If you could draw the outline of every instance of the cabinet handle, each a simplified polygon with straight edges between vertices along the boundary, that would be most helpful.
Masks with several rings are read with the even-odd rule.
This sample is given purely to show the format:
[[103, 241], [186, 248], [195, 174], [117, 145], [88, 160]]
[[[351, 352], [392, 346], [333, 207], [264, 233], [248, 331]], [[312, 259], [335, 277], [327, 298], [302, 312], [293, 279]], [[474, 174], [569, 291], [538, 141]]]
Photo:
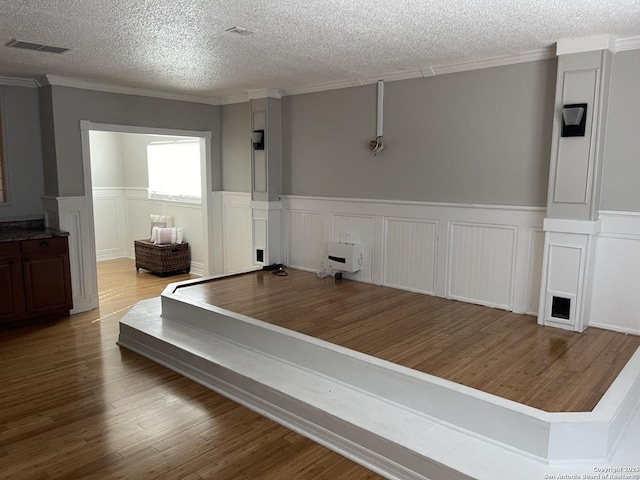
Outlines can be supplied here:
[[42, 248], [47, 247], [49, 246], [49, 242], [45, 241], [43, 241], [38, 245]]

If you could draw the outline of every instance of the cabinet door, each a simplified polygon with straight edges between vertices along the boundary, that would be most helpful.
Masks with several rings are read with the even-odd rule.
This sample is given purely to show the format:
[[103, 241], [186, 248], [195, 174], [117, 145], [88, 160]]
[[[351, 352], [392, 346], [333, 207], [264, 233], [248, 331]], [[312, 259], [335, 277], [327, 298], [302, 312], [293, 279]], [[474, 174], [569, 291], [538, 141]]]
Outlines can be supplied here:
[[26, 311], [28, 315], [38, 315], [65, 311], [69, 311], [72, 307], [72, 300], [70, 276], [68, 254], [64, 252], [52, 252], [45, 254], [31, 254], [23, 256], [23, 266], [25, 289], [25, 299]]
[[24, 314], [23, 284], [20, 257], [16, 256], [0, 256], [0, 322], [7, 322], [20, 319]]

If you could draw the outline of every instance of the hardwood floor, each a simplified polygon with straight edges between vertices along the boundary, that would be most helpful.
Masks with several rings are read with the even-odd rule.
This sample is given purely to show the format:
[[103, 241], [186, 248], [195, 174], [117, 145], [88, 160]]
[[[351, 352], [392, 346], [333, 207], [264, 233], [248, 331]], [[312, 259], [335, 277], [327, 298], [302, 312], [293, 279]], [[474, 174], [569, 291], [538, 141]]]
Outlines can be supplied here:
[[144, 272], [136, 273], [132, 260], [116, 260], [98, 263], [101, 309], [68, 317], [61, 321], [0, 328], [0, 479], [176, 479], [193, 480], [205, 478], [226, 479], [317, 479], [345, 480], [382, 479], [378, 475], [159, 365], [116, 345], [119, 319], [139, 300], [159, 295], [166, 283], [190, 278], [183, 275], [163, 279]]
[[352, 281], [337, 282], [331, 277], [321, 279], [313, 274], [289, 269], [286, 277], [273, 276], [271, 272], [260, 272], [231, 277], [180, 289], [179, 293], [240, 313], [424, 372], [547, 411], [591, 411], [640, 344], [640, 336], [630, 335], [592, 328], [581, 334], [537, 325], [534, 317], [455, 301]]

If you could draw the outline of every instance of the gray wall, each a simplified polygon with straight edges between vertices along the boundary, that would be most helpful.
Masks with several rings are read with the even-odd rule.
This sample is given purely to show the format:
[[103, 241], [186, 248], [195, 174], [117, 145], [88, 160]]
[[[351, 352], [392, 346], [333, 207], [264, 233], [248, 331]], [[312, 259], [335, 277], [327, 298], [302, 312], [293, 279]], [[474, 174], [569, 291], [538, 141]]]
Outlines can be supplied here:
[[385, 83], [384, 136], [385, 150], [373, 158], [367, 148], [368, 142], [375, 137], [376, 115], [376, 86], [372, 85], [287, 97], [283, 97], [283, 194], [362, 198], [416, 200], [422, 201], [545, 206], [548, 177], [556, 68], [555, 59], [404, 81]]
[[52, 96], [52, 92], [50, 88], [39, 88], [40, 120], [42, 149], [44, 180], [44, 189], [47, 194], [54, 197], [58, 195], [58, 174], [55, 161], [55, 139], [54, 116]]
[[[208, 131], [212, 133], [212, 190], [221, 190], [220, 137], [220, 107], [216, 106], [147, 97], [109, 93], [57, 86], [40, 88], [42, 109], [52, 108], [55, 143], [46, 143], [43, 153], [47, 176], [45, 185], [47, 194], [62, 196], [77, 196], [84, 195], [83, 165], [81, 144], [80, 121], [85, 120], [100, 123], [134, 126], [201, 131]], [[55, 165], [58, 181], [53, 181], [53, 174], [48, 169]], [[46, 105], [50, 100], [52, 107]]]
[[640, 49], [618, 53], [614, 56], [608, 121], [605, 145], [603, 182], [601, 197], [601, 209], [640, 212], [640, 122], [637, 117], [637, 113], [640, 109]]
[[114, 188], [141, 188], [145, 189], [149, 187], [148, 176], [147, 147], [150, 142], [169, 141], [184, 137], [137, 134], [97, 131], [90, 131], [90, 140], [92, 179], [92, 187], [97, 188], [105, 187]]
[[222, 169], [222, 186], [225, 191], [244, 192], [251, 193], [251, 145], [250, 141], [251, 127], [251, 109], [250, 102], [226, 105], [221, 107], [221, 147]]
[[4, 151], [7, 197], [7, 202], [0, 204], [0, 221], [17, 219], [40, 218], [44, 216], [41, 197], [44, 193], [43, 168], [41, 146], [39, 102], [38, 89], [32, 88], [6, 86], [0, 86], [0, 102], [4, 139]]
[[121, 134], [112, 132], [90, 131], [90, 143], [91, 163], [92, 185], [95, 188], [122, 188], [124, 185]]
[[124, 180], [123, 186], [131, 188], [149, 188], [148, 176], [147, 147], [150, 142], [169, 141], [175, 140], [176, 137], [168, 137], [153, 135], [129, 134], [119, 134], [121, 138], [122, 146], [123, 176]]

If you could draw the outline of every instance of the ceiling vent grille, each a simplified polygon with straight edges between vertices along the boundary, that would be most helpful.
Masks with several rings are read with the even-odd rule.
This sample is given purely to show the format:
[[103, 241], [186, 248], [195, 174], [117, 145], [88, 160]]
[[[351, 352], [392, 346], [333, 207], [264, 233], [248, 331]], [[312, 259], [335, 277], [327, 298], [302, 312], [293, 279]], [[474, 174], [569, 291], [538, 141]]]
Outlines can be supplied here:
[[71, 50], [70, 48], [61, 47], [36, 43], [32, 42], [24, 41], [13, 39], [6, 44], [7, 47], [16, 48], [34, 51], [62, 54], [67, 52]]
[[236, 26], [230, 28], [226, 30], [226, 32], [233, 33], [240, 35], [250, 35], [254, 34], [254, 32], [242, 27], [238, 27]]

